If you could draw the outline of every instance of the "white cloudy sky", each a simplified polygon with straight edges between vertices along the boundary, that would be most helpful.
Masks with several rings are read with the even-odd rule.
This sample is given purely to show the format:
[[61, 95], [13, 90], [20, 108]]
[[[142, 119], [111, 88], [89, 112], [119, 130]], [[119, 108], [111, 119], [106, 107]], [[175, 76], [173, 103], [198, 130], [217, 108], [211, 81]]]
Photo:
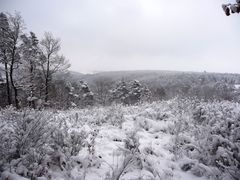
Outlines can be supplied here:
[[60, 37], [62, 42], [62, 52], [70, 61], [72, 65], [71, 69], [77, 71], [84, 72], [88, 72], [112, 70], [130, 70], [153, 69], [199, 71], [224, 72], [235, 72], [240, 73], [240, 14], [236, 14], [226, 17], [221, 8], [221, 3], [227, 3], [232, 0], [40, 0], [0, 0], [0, 11], [9, 12], [19, 11], [23, 17], [28, 31], [34, 31], [40, 39], [44, 31], [51, 31], [56, 37]]

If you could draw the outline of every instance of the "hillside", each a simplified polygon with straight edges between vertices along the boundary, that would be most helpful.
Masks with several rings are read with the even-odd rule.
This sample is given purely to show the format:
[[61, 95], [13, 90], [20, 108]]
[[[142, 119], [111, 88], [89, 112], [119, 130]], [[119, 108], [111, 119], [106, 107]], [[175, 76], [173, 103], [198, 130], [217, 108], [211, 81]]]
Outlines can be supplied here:
[[110, 71], [102, 72], [91, 74], [84, 74], [72, 71], [70, 71], [70, 77], [74, 80], [83, 79], [90, 83], [90, 84], [99, 79], [110, 79], [113, 81], [118, 81], [123, 79], [127, 81], [136, 79], [143, 82], [149, 82], [158, 81], [161, 83], [167, 79], [171, 81], [171, 80], [176, 81], [180, 79], [184, 80], [185, 79], [189, 78], [193, 78], [194, 82], [199, 80], [199, 78], [206, 77], [213, 77], [217, 80], [224, 80], [229, 81], [233, 80], [237, 83], [236, 84], [240, 83], [240, 74], [226, 73], [218, 73], [196, 72], [192, 72], [176, 71], [154, 70], [138, 70], [136, 71]]

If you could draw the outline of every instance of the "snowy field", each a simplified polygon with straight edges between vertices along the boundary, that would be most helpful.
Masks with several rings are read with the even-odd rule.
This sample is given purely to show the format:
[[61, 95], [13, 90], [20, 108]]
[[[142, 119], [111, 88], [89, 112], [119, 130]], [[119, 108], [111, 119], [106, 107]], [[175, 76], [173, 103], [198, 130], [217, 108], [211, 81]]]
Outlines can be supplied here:
[[201, 102], [194, 100], [187, 100], [173, 99], [173, 100], [141, 104], [137, 106], [128, 106], [114, 105], [110, 107], [94, 107], [87, 109], [75, 109], [64, 111], [56, 111], [46, 110], [40, 111], [30, 110], [16, 111], [11, 108], [1, 110], [0, 117], [0, 156], [1, 180], [15, 180], [34, 179], [43, 180], [47, 179], [58, 180], [99, 180], [132, 180], [136, 179], [149, 180], [176, 180], [237, 179], [239, 175], [239, 166], [240, 128], [239, 104], [230, 102]]

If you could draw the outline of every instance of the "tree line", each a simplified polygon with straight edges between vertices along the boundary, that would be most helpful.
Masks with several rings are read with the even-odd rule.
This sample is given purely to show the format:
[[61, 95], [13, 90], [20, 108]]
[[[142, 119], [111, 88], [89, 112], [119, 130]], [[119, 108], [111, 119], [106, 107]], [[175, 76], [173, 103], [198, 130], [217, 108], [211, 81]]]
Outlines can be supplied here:
[[0, 63], [2, 64], [6, 82], [5, 87], [6, 89], [7, 105], [14, 105], [18, 109], [26, 103], [31, 107], [35, 108], [37, 99], [43, 99], [46, 104], [48, 103], [49, 95], [49, 88], [50, 88], [53, 75], [58, 72], [67, 70], [70, 66], [67, 59], [60, 53], [61, 46], [59, 38], [55, 38], [51, 32], [45, 32], [41, 40], [38, 40], [34, 32], [26, 32], [24, 21], [20, 14], [16, 12], [15, 14], [6, 13], [0, 12]]

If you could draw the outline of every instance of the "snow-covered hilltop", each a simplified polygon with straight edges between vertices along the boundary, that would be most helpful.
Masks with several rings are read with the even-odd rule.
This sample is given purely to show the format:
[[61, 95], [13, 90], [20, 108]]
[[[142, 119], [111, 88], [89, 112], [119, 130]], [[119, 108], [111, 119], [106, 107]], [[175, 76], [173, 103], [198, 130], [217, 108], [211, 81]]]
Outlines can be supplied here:
[[0, 150], [2, 179], [18, 179], [22, 177], [36, 179], [62, 179], [77, 180], [81, 179], [92, 180], [105, 179], [103, 180], [158, 179], [186, 180], [201, 179], [237, 179], [239, 175], [240, 156], [239, 151], [240, 146], [239, 142], [240, 138], [239, 129], [240, 125], [239, 116], [240, 107], [238, 103], [224, 101], [208, 102], [203, 102], [192, 99], [172, 99], [172, 100], [128, 106], [116, 105], [109, 107], [94, 107], [86, 109], [75, 109], [64, 111], [56, 111], [47, 110], [39, 111], [26, 109], [21, 111], [16, 111], [10, 108], [1, 111], [0, 120]]

